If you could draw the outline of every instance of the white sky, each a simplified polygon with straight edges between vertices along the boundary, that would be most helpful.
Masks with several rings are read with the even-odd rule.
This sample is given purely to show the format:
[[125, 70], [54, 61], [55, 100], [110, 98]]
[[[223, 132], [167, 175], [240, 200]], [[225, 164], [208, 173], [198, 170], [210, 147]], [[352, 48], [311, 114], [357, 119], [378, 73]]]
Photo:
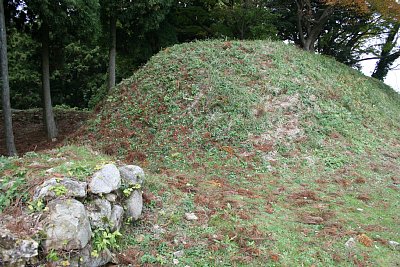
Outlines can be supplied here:
[[[390, 71], [387, 76], [385, 80], [385, 83], [389, 85], [393, 88], [398, 92], [400, 93], [400, 59], [399, 59], [392, 65], [396, 68], [395, 69]], [[366, 75], [370, 77], [375, 67], [376, 61], [376, 60], [370, 60], [362, 62], [362, 72]]]
[[[385, 80], [385, 83], [389, 85], [398, 92], [400, 93], [400, 58], [396, 60], [392, 66], [394, 69], [390, 71], [389, 72]], [[361, 62], [362, 68], [362, 72], [366, 75], [370, 77], [375, 67], [377, 60], [369, 60]], [[374, 45], [378, 45], [382, 43], [384, 40], [385, 36], [381, 36], [380, 38], [379, 36], [369, 40], [366, 44], [366, 46]], [[400, 40], [399, 35], [400, 33], [398, 33], [397, 45], [400, 47]], [[371, 57], [376, 56], [372, 54], [368, 54], [370, 55], [366, 55], [363, 57]]]

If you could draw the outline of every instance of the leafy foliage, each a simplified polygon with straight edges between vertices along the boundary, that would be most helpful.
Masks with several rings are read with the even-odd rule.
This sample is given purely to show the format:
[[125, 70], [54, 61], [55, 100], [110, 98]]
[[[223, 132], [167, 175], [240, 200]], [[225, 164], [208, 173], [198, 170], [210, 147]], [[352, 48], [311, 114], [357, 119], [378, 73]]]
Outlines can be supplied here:
[[93, 230], [92, 239], [93, 251], [94, 253], [98, 253], [106, 249], [114, 249], [119, 248], [118, 239], [122, 236], [120, 232], [119, 231], [111, 232], [107, 229], [100, 228]]
[[38, 50], [39, 46], [37, 42], [32, 39], [27, 33], [19, 32], [13, 29], [8, 36], [8, 50], [10, 82], [11, 92], [11, 103], [13, 108], [20, 108], [18, 109], [38, 107], [40, 103], [39, 89], [41, 84], [41, 81], [38, 63], [39, 59]]
[[272, 14], [263, 1], [219, 1], [213, 0], [211, 1], [178, 1], [175, 5], [169, 17], [169, 19], [176, 29], [178, 40], [183, 41], [188, 41], [196, 39], [215, 38], [242, 39], [259, 39], [274, 38], [276, 35], [277, 16]]
[[3, 177], [0, 181], [0, 212], [1, 212], [6, 208], [10, 206], [13, 201], [17, 198], [21, 198], [23, 199], [27, 197], [27, 193], [21, 193], [21, 191], [20, 190], [25, 183], [25, 172], [20, 171], [22, 172], [17, 173], [17, 176], [13, 177], [6, 177], [8, 176]]

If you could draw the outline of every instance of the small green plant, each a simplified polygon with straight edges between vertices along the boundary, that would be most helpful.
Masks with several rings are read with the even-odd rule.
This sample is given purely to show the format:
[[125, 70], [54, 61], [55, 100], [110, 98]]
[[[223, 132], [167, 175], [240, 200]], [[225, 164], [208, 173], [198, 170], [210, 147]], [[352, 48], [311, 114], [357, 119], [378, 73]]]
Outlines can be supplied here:
[[98, 253], [106, 249], [114, 249], [119, 248], [118, 240], [122, 235], [118, 230], [111, 233], [109, 229], [99, 228], [95, 230], [94, 231], [92, 235], [92, 244], [94, 249], [93, 250], [92, 255], [94, 256], [98, 255]]
[[45, 208], [45, 204], [41, 198], [38, 199], [33, 201], [29, 203], [28, 208], [30, 212], [39, 212], [44, 210]]
[[134, 190], [137, 190], [141, 188], [141, 185], [139, 184], [129, 184], [131, 185], [127, 186], [126, 185], [122, 187], [123, 189], [123, 191], [122, 191], [125, 196], [125, 197], [129, 197]]
[[57, 252], [57, 250], [56, 252], [53, 248], [52, 250], [50, 250], [46, 257], [47, 260], [50, 261], [55, 262], [59, 260], [59, 256]]
[[25, 183], [25, 179], [24, 177], [25, 173], [18, 173], [18, 177], [16, 178], [4, 177], [0, 180], [0, 212], [2, 212], [4, 208], [8, 207], [17, 197], [20, 197], [20, 199], [25, 199], [27, 195], [27, 193], [21, 193], [21, 188]]
[[55, 185], [50, 188], [50, 190], [54, 192], [57, 197], [65, 195], [68, 191], [66, 187], [63, 185]]

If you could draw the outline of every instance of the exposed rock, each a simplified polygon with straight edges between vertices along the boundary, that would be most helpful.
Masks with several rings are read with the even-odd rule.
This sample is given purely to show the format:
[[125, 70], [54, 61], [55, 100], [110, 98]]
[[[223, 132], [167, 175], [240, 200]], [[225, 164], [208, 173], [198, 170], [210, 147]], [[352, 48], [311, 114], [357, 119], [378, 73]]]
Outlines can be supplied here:
[[130, 216], [133, 220], [137, 220], [140, 216], [142, 212], [143, 204], [142, 192], [138, 190], [134, 190], [126, 202], [127, 212], [129, 217]]
[[45, 173], [47, 174], [51, 174], [55, 172], [55, 168], [50, 168], [46, 170]]
[[163, 234], [167, 231], [164, 229], [160, 226], [156, 224], [156, 225], [153, 226], [153, 232], [157, 235]]
[[198, 219], [198, 217], [193, 213], [185, 213], [185, 219], [189, 221], [199, 220]]
[[43, 221], [43, 228], [46, 234], [46, 239], [44, 243], [45, 250], [48, 251], [52, 249], [58, 250], [59, 249], [67, 250], [82, 249], [87, 245], [91, 237], [91, 230], [89, 220], [84, 205], [80, 202], [74, 199], [66, 199], [64, 200], [53, 200], [48, 205], [49, 210]]
[[145, 177], [145, 175], [143, 170], [141, 167], [133, 165], [127, 165], [119, 168], [122, 180], [129, 184], [140, 184], [142, 187]]
[[123, 221], [123, 217], [124, 211], [123, 207], [122, 207], [118, 205], [114, 205], [111, 212], [110, 224], [111, 226], [111, 231], [116, 231], [120, 229]]
[[[35, 188], [33, 199], [42, 201], [38, 204], [48, 202], [46, 209], [39, 212], [35, 205], [30, 205], [31, 211], [28, 222], [24, 227], [26, 231], [15, 237], [4, 225], [6, 220], [8, 224], [16, 220], [11, 215], [9, 221], [4, 215], [0, 219], [0, 266], [21, 266], [34, 265], [38, 263], [38, 258], [44, 259], [51, 250], [60, 252], [59, 260], [51, 262], [52, 266], [83, 266], [92, 267], [103, 266], [113, 261], [113, 256], [109, 250], [100, 251], [94, 251], [90, 240], [92, 236], [92, 228], [103, 228], [108, 229], [112, 232], [118, 231], [121, 227], [125, 216], [137, 220], [141, 215], [143, 207], [143, 196], [141, 190], [137, 190], [138, 186], [130, 186], [131, 195], [125, 201], [123, 208], [118, 201], [123, 198], [123, 193], [119, 189], [121, 185], [121, 178], [120, 171], [114, 164], [108, 164], [93, 175], [90, 183], [82, 182], [69, 178], [59, 178], [54, 176]], [[141, 167], [131, 165], [120, 168], [125, 182], [130, 185], [142, 185], [144, 180], [144, 173]], [[19, 236], [32, 236], [39, 231], [43, 231], [43, 250], [38, 251], [38, 243], [28, 238], [20, 239]], [[105, 198], [92, 195], [86, 200], [88, 191], [95, 194], [102, 194]], [[55, 169], [48, 169], [46, 174], [51, 176]], [[180, 251], [173, 255], [177, 258], [181, 255]], [[154, 232], [165, 232], [161, 227]]]
[[355, 247], [356, 246], [356, 242], [354, 238], [349, 238], [347, 242], [345, 243], [345, 247], [349, 249], [351, 249]]
[[92, 193], [97, 194], [107, 194], [113, 191], [118, 189], [120, 187], [121, 181], [120, 173], [116, 166], [113, 164], [107, 164], [99, 171], [94, 174], [90, 183], [89, 184], [89, 189]]
[[36, 263], [38, 254], [38, 243], [32, 239], [28, 238], [24, 239], [19, 238], [8, 230], [4, 228], [0, 228], [0, 266], [24, 266], [29, 263], [32, 264]]
[[173, 252], [173, 256], [177, 258], [179, 258], [183, 256], [184, 256], [184, 251], [182, 250], [177, 251]]
[[117, 195], [115, 194], [106, 194], [105, 198], [109, 201], [112, 202], [116, 202], [117, 198]]
[[[51, 178], [38, 187], [35, 192], [33, 199], [36, 200], [40, 198], [50, 200], [56, 198], [60, 196], [67, 197], [73, 197], [82, 198], [86, 197], [86, 193], [87, 183], [85, 182], [79, 182], [72, 179], [66, 178]], [[64, 187], [65, 192], [62, 193], [62, 195], [57, 196], [57, 187]]]
[[400, 250], [400, 243], [395, 241], [388, 241], [389, 246], [395, 250]]
[[91, 226], [97, 228], [107, 228], [109, 225], [111, 218], [111, 205], [109, 201], [105, 199], [95, 199], [92, 203], [88, 204], [86, 208], [87, 210], [87, 215], [88, 215]]
[[81, 251], [79, 259], [80, 265], [80, 266], [91, 267], [95, 267], [102, 266], [108, 263], [112, 260], [112, 256], [110, 250], [106, 249], [100, 252], [97, 252], [97, 255], [94, 256], [92, 252], [92, 248], [90, 244], [89, 244]]

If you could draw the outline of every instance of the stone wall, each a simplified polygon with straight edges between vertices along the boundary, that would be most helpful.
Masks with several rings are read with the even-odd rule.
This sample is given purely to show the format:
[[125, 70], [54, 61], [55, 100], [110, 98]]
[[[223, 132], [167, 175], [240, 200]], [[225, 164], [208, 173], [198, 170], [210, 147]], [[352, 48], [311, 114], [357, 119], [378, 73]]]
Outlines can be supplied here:
[[107, 164], [95, 173], [86, 181], [80, 181], [72, 177], [54, 177], [45, 181], [35, 189], [30, 206], [26, 207], [19, 216], [26, 221], [29, 231], [17, 231], [18, 227], [13, 227], [13, 223], [17, 218], [6, 215], [0, 223], [0, 266], [25, 266], [29, 264], [35, 264], [52, 259], [56, 266], [101, 266], [113, 261], [113, 255], [107, 246], [104, 247], [94, 241], [96, 234], [106, 234], [113, 237], [118, 237], [123, 222], [131, 222], [139, 219], [142, 212], [143, 203], [141, 190], [145, 176], [143, 171], [139, 166], [129, 165], [118, 167], [113, 164]]

